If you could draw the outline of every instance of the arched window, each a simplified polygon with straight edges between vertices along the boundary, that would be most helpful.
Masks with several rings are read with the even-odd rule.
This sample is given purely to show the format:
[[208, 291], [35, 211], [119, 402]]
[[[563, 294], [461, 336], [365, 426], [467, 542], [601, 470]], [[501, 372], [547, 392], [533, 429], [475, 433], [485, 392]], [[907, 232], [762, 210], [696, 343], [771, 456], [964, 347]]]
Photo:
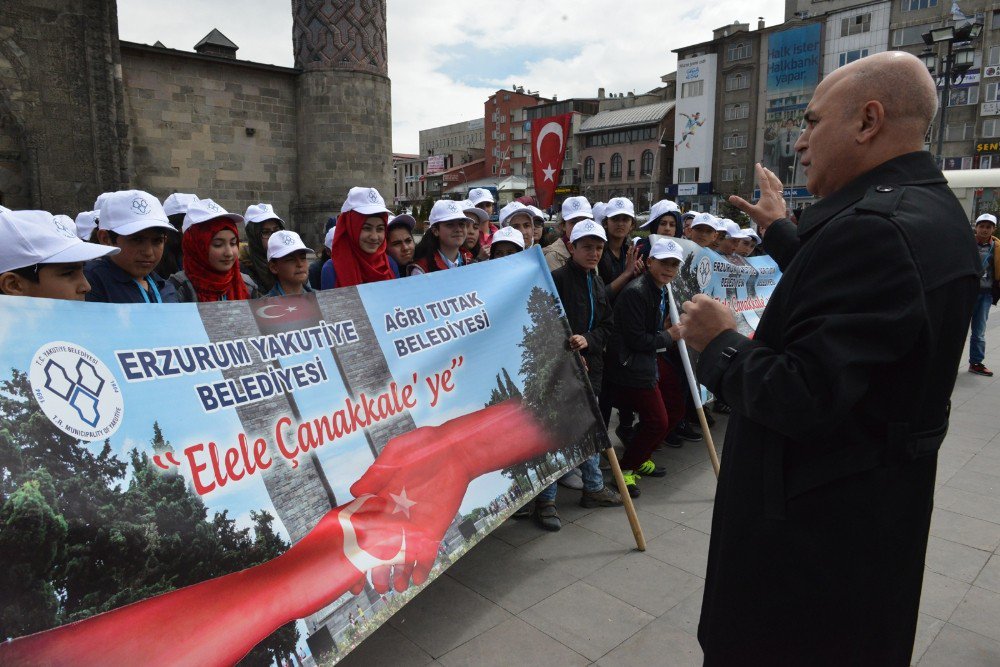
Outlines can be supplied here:
[[621, 178], [622, 174], [622, 157], [618, 152], [612, 155], [610, 162], [610, 178]]
[[640, 167], [642, 176], [647, 176], [651, 174], [653, 170], [654, 155], [651, 150], [647, 150], [642, 153]]
[[593, 157], [587, 157], [584, 163], [584, 179], [589, 181], [594, 179], [595, 161]]

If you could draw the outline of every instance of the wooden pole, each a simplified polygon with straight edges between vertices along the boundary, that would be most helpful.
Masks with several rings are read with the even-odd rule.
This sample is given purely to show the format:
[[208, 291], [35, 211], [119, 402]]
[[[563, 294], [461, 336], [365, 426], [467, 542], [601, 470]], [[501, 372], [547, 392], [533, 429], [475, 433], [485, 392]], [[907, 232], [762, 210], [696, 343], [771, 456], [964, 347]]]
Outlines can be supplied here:
[[646, 545], [644, 535], [638, 519], [634, 504], [627, 488], [617, 456], [613, 446], [605, 449], [605, 454], [610, 464], [620, 494], [622, 498], [625, 511], [636, 542], [637, 548], [641, 552], [646, 550]]

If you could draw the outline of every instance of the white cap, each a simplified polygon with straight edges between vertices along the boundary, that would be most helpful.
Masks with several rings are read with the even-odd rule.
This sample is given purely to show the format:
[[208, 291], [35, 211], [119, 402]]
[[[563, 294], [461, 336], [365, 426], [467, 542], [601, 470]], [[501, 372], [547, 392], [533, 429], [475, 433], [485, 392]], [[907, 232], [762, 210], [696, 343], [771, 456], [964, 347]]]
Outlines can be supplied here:
[[717, 231], [724, 231], [724, 226], [720, 224], [722, 222], [710, 213], [704, 212], [699, 212], [692, 218], [691, 227], [702, 225], [706, 225]]
[[607, 238], [606, 233], [603, 226], [591, 220], [583, 220], [575, 225], [572, 230], [570, 237], [570, 242], [574, 243], [579, 239], [586, 236], [595, 236], [606, 242]]
[[499, 221], [502, 226], [508, 225], [508, 221], [511, 217], [520, 213], [526, 213], [529, 217], [533, 217], [531, 210], [523, 204], [514, 200], [502, 208], [499, 213]]
[[490, 191], [484, 188], [472, 188], [468, 194], [468, 198], [471, 202], [473, 206], [477, 206], [481, 203], [485, 202], [492, 203], [496, 203]]
[[983, 222], [989, 222], [996, 226], [997, 224], [997, 218], [994, 214], [984, 213], [979, 216], [976, 220], [976, 224]]
[[593, 218], [598, 224], [602, 223], [605, 217], [605, 211], [607, 204], [603, 202], [598, 202], [592, 206]]
[[349, 191], [347, 198], [342, 205], [341, 212], [355, 211], [363, 215], [391, 214], [390, 210], [386, 208], [385, 202], [383, 198], [375, 188], [361, 187], [352, 187]]
[[499, 242], [508, 242], [513, 243], [522, 249], [524, 249], [524, 238], [521, 232], [511, 227], [502, 227], [492, 234], [491, 244], [495, 245]]
[[169, 222], [161, 204], [157, 198], [147, 192], [135, 190], [106, 193], [99, 209], [99, 229], [114, 232], [119, 235], [128, 236], [152, 228], [161, 228], [176, 232], [176, 230]]
[[628, 199], [624, 197], [615, 197], [608, 202], [604, 211], [605, 218], [623, 214], [631, 217], [635, 220], [635, 215], [633, 203]]
[[720, 221], [722, 225], [722, 231], [726, 232], [727, 236], [732, 237], [740, 235], [740, 227], [736, 222], [730, 219], [722, 218]]
[[586, 197], [580, 196], [567, 197], [562, 203], [561, 210], [561, 216], [564, 221], [568, 221], [583, 218], [594, 219], [594, 214], [590, 204]]
[[650, 257], [658, 260], [671, 259], [683, 260], [684, 252], [682, 246], [672, 239], [666, 238], [659, 238], [652, 246], [650, 252]]
[[173, 193], [166, 198], [163, 202], [163, 206], [165, 213], [169, 216], [186, 213], [189, 205], [200, 198], [197, 195], [188, 193]]
[[487, 221], [489, 217], [488, 213], [482, 209], [476, 207], [471, 201], [467, 199], [461, 202], [462, 211], [466, 214], [470, 214], [476, 217], [480, 223]]
[[267, 251], [267, 260], [278, 259], [295, 252], [300, 251], [309, 251], [297, 233], [285, 230], [281, 230], [272, 234], [268, 240]]
[[408, 228], [411, 234], [416, 225], [416, 220], [410, 214], [402, 214], [397, 216], [390, 216], [386, 225], [387, 230], [391, 225], [402, 225]]
[[90, 239], [93, 233], [97, 228], [98, 211], [88, 211], [79, 213], [76, 217], [75, 222], [78, 237], [82, 240], [87, 241]]
[[0, 205], [0, 212], [10, 212], [13, 210], [4, 206]]
[[462, 209], [461, 203], [453, 200], [443, 199], [435, 202], [432, 207], [429, 218], [429, 224], [434, 225], [441, 222], [454, 221], [458, 220], [462, 221], [466, 221], [466, 216]]
[[762, 240], [758, 233], [752, 229], [747, 229], [747, 237], [753, 239], [756, 244], [761, 244]]
[[751, 238], [755, 235], [752, 230], [748, 228], [740, 228], [737, 224], [735, 229], [731, 232], [727, 232], [731, 238], [738, 239], [747, 239]]
[[336, 229], [333, 225], [327, 232], [324, 239], [324, 246], [328, 249], [332, 249], [332, 245]]
[[260, 223], [269, 220], [277, 220], [284, 226], [284, 220], [276, 215], [271, 204], [263, 203], [258, 203], [248, 207], [245, 214], [244, 219], [246, 223]]
[[654, 222], [667, 213], [673, 211], [679, 211], [678, 205], [673, 201], [664, 199], [654, 203], [649, 212], [649, 219], [639, 228], [643, 229], [649, 226]]
[[533, 218], [544, 220], [543, 221], [547, 219], [547, 214], [539, 208], [532, 205], [527, 205], [527, 208], [530, 210]]
[[243, 217], [234, 213], [229, 213], [222, 207], [209, 198], [204, 199], [200, 199], [190, 203], [184, 218], [182, 227], [182, 231], [186, 232], [191, 226], [219, 218], [226, 218], [238, 224], [243, 222]]
[[115, 193], [109, 192], [104, 192], [99, 195], [96, 199], [94, 205], [94, 210], [100, 211], [101, 206], [108, 197]]
[[0, 236], [4, 241], [0, 246], [0, 273], [16, 269], [42, 264], [83, 262], [121, 252], [120, 248], [84, 242], [77, 237], [75, 225], [71, 219], [67, 222], [57, 221], [47, 211], [0, 211]]

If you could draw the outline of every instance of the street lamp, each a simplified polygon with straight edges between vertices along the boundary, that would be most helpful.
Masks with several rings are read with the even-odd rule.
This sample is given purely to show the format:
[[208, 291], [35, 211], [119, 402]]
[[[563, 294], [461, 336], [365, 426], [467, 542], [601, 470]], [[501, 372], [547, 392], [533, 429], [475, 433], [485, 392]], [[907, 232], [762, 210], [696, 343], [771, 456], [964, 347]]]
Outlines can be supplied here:
[[654, 158], [652, 168], [650, 172], [650, 179], [648, 205], [648, 209], [651, 210], [654, 196], [654, 180], [656, 173], [657, 161], [661, 150], [667, 147], [663, 142], [663, 138], [668, 130], [665, 127], [657, 141], [657, 149], [654, 153]]
[[[937, 145], [937, 157], [939, 166], [943, 166], [943, 142], [946, 112], [949, 103], [951, 83], [964, 78], [965, 74], [974, 64], [975, 50], [971, 43], [980, 36], [983, 26], [978, 23], [968, 23], [958, 28], [952, 25], [935, 28], [921, 35], [926, 47], [919, 56], [933, 77], [939, 66], [939, 59], [932, 46], [946, 44], [947, 50], [942, 64], [943, 91], [941, 101]], [[956, 43], [960, 46], [953, 48]]]

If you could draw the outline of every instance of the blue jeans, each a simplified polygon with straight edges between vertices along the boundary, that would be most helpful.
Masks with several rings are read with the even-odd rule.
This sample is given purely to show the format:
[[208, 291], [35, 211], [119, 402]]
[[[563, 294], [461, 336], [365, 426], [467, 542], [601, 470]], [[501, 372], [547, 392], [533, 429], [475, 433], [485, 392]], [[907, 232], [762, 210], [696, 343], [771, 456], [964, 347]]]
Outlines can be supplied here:
[[979, 364], [983, 362], [985, 354], [985, 331], [990, 309], [992, 304], [991, 292], [987, 290], [981, 290], [974, 307], [971, 326], [970, 343], [970, 352], [969, 361], [970, 365]]
[[[605, 487], [603, 475], [599, 466], [599, 454], [595, 454], [583, 461], [579, 467], [583, 480], [585, 491], [594, 492], [600, 491]], [[557, 484], [553, 483], [538, 495], [537, 499], [542, 500], [555, 501], [557, 489]]]

